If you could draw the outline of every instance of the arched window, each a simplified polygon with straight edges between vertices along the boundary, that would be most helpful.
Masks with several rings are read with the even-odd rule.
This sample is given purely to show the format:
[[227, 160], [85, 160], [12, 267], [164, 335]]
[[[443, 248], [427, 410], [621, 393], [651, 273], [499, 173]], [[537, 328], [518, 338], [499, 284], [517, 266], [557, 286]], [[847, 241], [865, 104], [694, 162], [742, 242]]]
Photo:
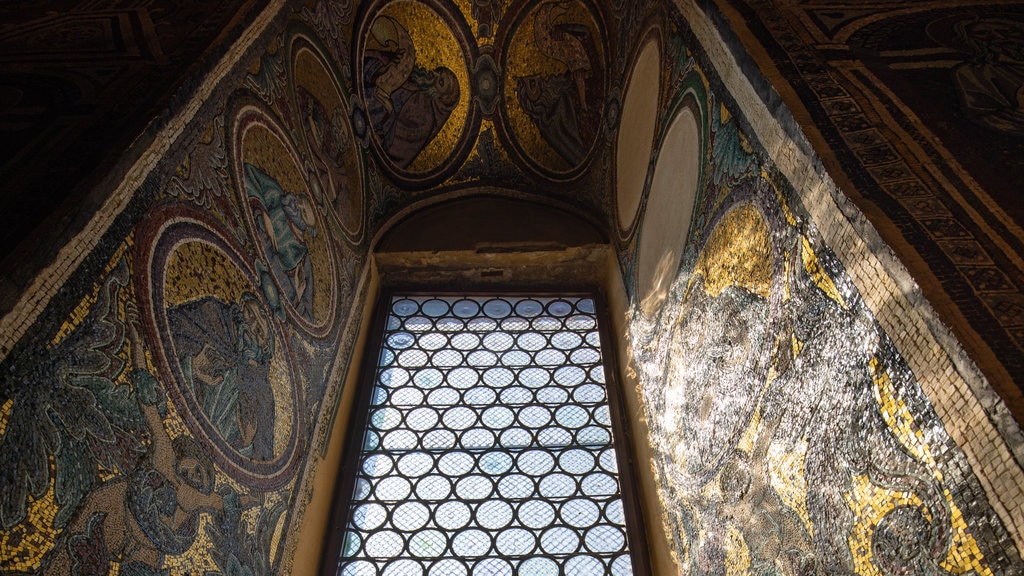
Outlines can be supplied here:
[[335, 509], [334, 541], [324, 562], [323, 574], [419, 576], [502, 575], [565, 576], [645, 574], [648, 570], [645, 554], [630, 554], [645, 547], [622, 436], [628, 435], [616, 388], [608, 382], [613, 372], [601, 347], [600, 300], [593, 294], [503, 295], [397, 294], [385, 295], [378, 319], [379, 346], [375, 365], [366, 367]]

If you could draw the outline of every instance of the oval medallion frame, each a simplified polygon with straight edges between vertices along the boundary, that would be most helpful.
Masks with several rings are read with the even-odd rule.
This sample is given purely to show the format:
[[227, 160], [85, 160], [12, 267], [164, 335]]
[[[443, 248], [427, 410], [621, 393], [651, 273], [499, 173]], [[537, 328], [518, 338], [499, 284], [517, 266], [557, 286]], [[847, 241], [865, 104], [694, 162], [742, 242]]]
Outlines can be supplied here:
[[[151, 209], [136, 230], [135, 264], [134, 272], [141, 319], [152, 354], [168, 395], [186, 426], [208, 450], [214, 460], [227, 475], [246, 486], [267, 490], [279, 488], [292, 479], [299, 464], [305, 428], [300, 370], [294, 365], [285, 329], [272, 315], [269, 304], [257, 286], [257, 272], [231, 236], [213, 216], [177, 202], [170, 202]], [[168, 265], [178, 250], [190, 243], [213, 252], [235, 269], [246, 288], [245, 293], [255, 299], [265, 313], [274, 338], [274, 355], [279, 355], [289, 387], [291, 426], [282, 448], [269, 459], [255, 459], [244, 455], [228, 443], [208, 417], [195, 393], [188, 384], [171, 330], [167, 297]], [[206, 299], [230, 303], [211, 294], [207, 294], [184, 304], [190, 304]], [[207, 271], [193, 265], [195, 277], [210, 277]], [[279, 424], [281, 409], [275, 405], [273, 419], [275, 425]], [[282, 375], [280, 367], [270, 372]], [[268, 382], [273, 388], [273, 381], [268, 373]]]
[[[310, 185], [319, 184], [321, 198], [330, 187], [339, 192], [333, 201], [327, 198], [319, 199], [346, 239], [354, 245], [359, 245], [364, 238], [366, 226], [365, 169], [363, 156], [359, 151], [356, 137], [351, 124], [352, 105], [344, 89], [323, 48], [312, 35], [297, 31], [289, 40], [289, 58], [292, 99], [302, 127], [301, 131], [312, 165], [307, 167]], [[315, 131], [323, 133], [328, 145], [341, 146], [346, 144], [332, 141], [347, 138], [347, 147], [333, 152], [343, 156], [341, 169], [344, 173], [340, 183], [335, 181], [337, 160], [311, 134]], [[322, 80], [327, 86], [312, 87], [303, 82], [307, 67], [319, 67]], [[331, 137], [330, 131], [343, 130], [344, 134]], [[320, 118], [327, 126], [312, 125]], [[338, 104], [331, 111], [326, 110], [331, 104]], [[338, 187], [344, 185], [344, 199]], [[313, 110], [314, 101], [319, 107]], [[311, 70], [309, 76], [317, 76]], [[302, 91], [309, 95], [310, 102]]]
[[[312, 208], [316, 204], [300, 156], [284, 128], [260, 104], [243, 102], [234, 109], [230, 138], [236, 194], [249, 237], [259, 251], [258, 257], [266, 268], [262, 275], [271, 279], [277, 291], [279, 305], [291, 321], [305, 333], [315, 338], [326, 338], [334, 328], [338, 304], [338, 251], [320, 210], [312, 209], [317, 234], [302, 234], [316, 249], [297, 239], [293, 215], [287, 215], [283, 205], [285, 196], [294, 195], [298, 204], [303, 194]], [[281, 147], [277, 154], [266, 154], [277, 167], [249, 165], [246, 158], [246, 140], [250, 132], [258, 128], [265, 131]], [[272, 192], [276, 184], [282, 206], [276, 207], [274, 216], [263, 208], [261, 227], [257, 225], [252, 207], [261, 200], [248, 193], [247, 178], [266, 185], [265, 189]], [[313, 319], [307, 317], [287, 295], [290, 289], [298, 295], [299, 276], [302, 257], [298, 255], [304, 247], [311, 267], [302, 282], [313, 282], [312, 302], [306, 304]], [[285, 247], [277, 247], [272, 254], [267, 246], [286, 242], [291, 250], [286, 253]], [[265, 230], [268, 221], [275, 232], [275, 239], [271, 239]], [[280, 182], [288, 176], [292, 186]], [[325, 282], [327, 286], [318, 292], [317, 286]], [[297, 262], [280, 263], [285, 257]], [[302, 182], [298, 191], [295, 182]], [[278, 229], [285, 238], [278, 238]], [[285, 265], [294, 267], [286, 270]]]
[[[359, 107], [353, 114], [362, 115], [367, 139], [380, 166], [390, 178], [411, 188], [424, 189], [442, 182], [454, 174], [468, 155], [477, 137], [480, 121], [480, 112], [473, 100], [473, 61], [478, 54], [474, 36], [462, 14], [457, 9], [447, 9], [437, 1], [377, 0], [367, 3], [355, 28], [353, 66]], [[395, 145], [394, 127], [383, 139], [374, 126], [376, 118], [381, 126], [398, 123], [399, 118], [391, 120], [390, 115], [394, 113], [394, 94], [401, 96], [400, 114], [410, 100], [419, 105], [427, 105], [416, 92], [428, 89], [408, 90], [416, 81], [406, 69], [415, 67], [423, 71], [433, 82], [454, 77], [459, 89], [458, 100], [440, 128], [428, 139], [420, 143], [405, 141]], [[388, 70], [378, 62], [371, 62], [375, 79], [371, 91], [365, 81], [367, 56], [372, 57], [375, 49], [372, 44], [382, 44], [382, 39], [368, 40], [379, 17], [386, 17], [393, 22], [382, 22], [380, 26], [391, 38], [386, 41], [397, 49], [399, 42], [411, 42], [415, 51], [417, 36], [430, 38], [428, 55], [422, 59], [417, 54], [415, 62], [396, 63]], [[391, 17], [395, 12], [417, 20], [417, 26], [408, 31]], [[439, 42], [430, 35], [429, 27], [450, 42]], [[410, 158], [410, 146], [414, 149], [418, 144], [419, 150]], [[359, 123], [359, 118], [353, 118], [354, 129]], [[431, 85], [430, 90], [436, 90], [437, 83]], [[442, 94], [440, 106], [445, 107]]]
[[[571, 15], [586, 14], [592, 38], [590, 50], [584, 49], [584, 57], [598, 51], [598, 62], [590, 62], [588, 70], [583, 70], [578, 48], [572, 50], [567, 46], [551, 46], [549, 50], [559, 50], [559, 59], [539, 53], [536, 26], [538, 18], [553, 25], [552, 16], [546, 6], [562, 3], [548, 1], [523, 3], [515, 13], [507, 14], [494, 45], [500, 46], [499, 67], [504, 75], [499, 113], [501, 122], [495, 122], [502, 144], [525, 166], [540, 176], [557, 181], [568, 181], [579, 177], [590, 165], [603, 138], [603, 118], [609, 92], [608, 80], [609, 50], [604, 16], [598, 7], [588, 0], [569, 0], [576, 10]], [[568, 105], [572, 115], [556, 122], [545, 116], [544, 127], [530, 119], [519, 99], [519, 92], [536, 97], [532, 105], [540, 106], [555, 88], [563, 92], [556, 108], [564, 110]], [[527, 149], [532, 146], [547, 158], [538, 159]], [[601, 92], [592, 98], [586, 94], [596, 88]], [[536, 54], [522, 53], [531, 48], [538, 50]], [[563, 128], [560, 134], [554, 131], [559, 127]], [[546, 137], [542, 129], [550, 132]]]

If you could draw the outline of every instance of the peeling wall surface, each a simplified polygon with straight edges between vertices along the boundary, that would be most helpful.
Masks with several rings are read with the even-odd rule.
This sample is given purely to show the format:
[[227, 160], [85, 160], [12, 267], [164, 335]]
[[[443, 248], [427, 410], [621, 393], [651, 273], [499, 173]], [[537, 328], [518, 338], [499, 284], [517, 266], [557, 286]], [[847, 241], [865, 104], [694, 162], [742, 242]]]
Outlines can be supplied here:
[[[609, 238], [629, 297], [628, 329], [618, 344], [628, 357], [654, 459], [639, 466], [657, 487], [664, 535], [681, 574], [1024, 574], [1024, 449], [1016, 423], [927, 305], [916, 303], [912, 279], [823, 171], [785, 108], [766, 109], [767, 87], [753, 88], [705, 12], [693, 3], [570, 0], [561, 2], [324, 0], [267, 4], [193, 82], [193, 97], [178, 96], [157, 134], [130, 150], [137, 160], [101, 193], [107, 200], [0, 321], [0, 574], [284, 574], [293, 572], [296, 540], [322, 537], [300, 533], [319, 464], [328, 449], [342, 391], [370, 292], [371, 258], [380, 238], [416, 239], [397, 227], [423, 213], [438, 230], [444, 207], [499, 198], [522, 213], [572, 214], [577, 237]], [[623, 116], [654, 127], [650, 154], [617, 165]], [[622, 196], [616, 188], [618, 170], [630, 173], [635, 186]]]

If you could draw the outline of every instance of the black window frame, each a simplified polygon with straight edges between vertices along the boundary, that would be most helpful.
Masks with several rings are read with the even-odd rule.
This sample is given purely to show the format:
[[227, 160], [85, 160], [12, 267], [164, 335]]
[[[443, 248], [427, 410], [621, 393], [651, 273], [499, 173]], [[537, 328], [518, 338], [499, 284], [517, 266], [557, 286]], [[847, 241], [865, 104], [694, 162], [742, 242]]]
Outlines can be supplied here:
[[601, 353], [618, 470], [618, 476], [625, 519], [625, 529], [634, 576], [648, 576], [652, 574], [650, 551], [639, 486], [637, 463], [634, 454], [634, 440], [621, 382], [617, 350], [607, 301], [600, 289], [593, 286], [558, 288], [547, 287], [535, 289], [518, 287], [507, 289], [495, 286], [434, 289], [417, 284], [413, 287], [387, 286], [378, 292], [358, 377], [356, 395], [349, 411], [343, 450], [333, 493], [328, 525], [325, 531], [319, 571], [320, 576], [336, 576], [347, 527], [353, 512], [351, 505], [368, 420], [379, 360], [391, 304], [395, 296], [451, 298], [500, 296], [542, 298], [575, 297], [593, 298], [601, 345]]

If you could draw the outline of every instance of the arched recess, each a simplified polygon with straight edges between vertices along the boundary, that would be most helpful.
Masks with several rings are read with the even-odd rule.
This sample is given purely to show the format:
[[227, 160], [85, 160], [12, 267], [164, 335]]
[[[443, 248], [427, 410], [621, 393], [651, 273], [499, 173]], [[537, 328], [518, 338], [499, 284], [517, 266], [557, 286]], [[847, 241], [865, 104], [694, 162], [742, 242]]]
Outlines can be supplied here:
[[491, 248], [509, 247], [534, 248], [568, 247], [607, 243], [607, 235], [593, 223], [568, 209], [519, 198], [491, 195], [473, 195], [452, 198], [420, 208], [396, 219], [378, 237], [375, 252], [484, 250]]
[[637, 289], [641, 310], [648, 317], [655, 315], [661, 307], [676, 276], [687, 240], [693, 214], [694, 205], [701, 179], [701, 160], [704, 156], [699, 113], [695, 113], [692, 101], [679, 110], [672, 121], [660, 148], [648, 197], [639, 239], [637, 275]]
[[616, 147], [616, 204], [620, 231], [627, 235], [636, 219], [648, 175], [658, 117], [658, 108], [660, 100], [661, 60], [660, 37], [651, 31], [636, 58], [625, 94]]

